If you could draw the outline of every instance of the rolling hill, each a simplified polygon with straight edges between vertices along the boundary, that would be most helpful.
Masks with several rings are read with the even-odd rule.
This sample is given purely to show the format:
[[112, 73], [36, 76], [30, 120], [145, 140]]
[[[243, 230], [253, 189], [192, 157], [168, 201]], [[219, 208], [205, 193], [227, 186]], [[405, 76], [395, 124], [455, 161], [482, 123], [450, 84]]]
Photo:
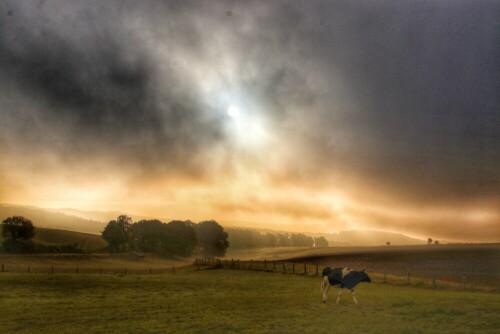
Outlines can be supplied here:
[[80, 218], [75, 216], [40, 208], [35, 207], [0, 204], [0, 221], [2, 221], [6, 218], [12, 216], [24, 216], [32, 221], [36, 228], [44, 228], [64, 230], [94, 234], [100, 234], [105, 227], [105, 223], [99, 221]]
[[[20, 215], [31, 219], [36, 227], [64, 230], [95, 234], [100, 234], [108, 221], [123, 213], [115, 211], [103, 212], [105, 211], [88, 211], [65, 208], [63, 209], [46, 209], [28, 206], [20, 206], [4, 204], [0, 204], [0, 221], [10, 216], [16, 215]], [[360, 230], [350, 230], [348, 231], [340, 231], [336, 233], [304, 233], [311, 236], [324, 236], [329, 242], [331, 246], [376, 246], [385, 245], [388, 241], [393, 245], [412, 245], [425, 244], [426, 240], [414, 238], [398, 233], [382, 231]], [[264, 233], [268, 232], [273, 233], [285, 233], [288, 231], [281, 231], [265, 229], [256, 229], [251, 222], [239, 222], [221, 221], [221, 224], [226, 227], [248, 229], [256, 230]], [[152, 218], [143, 216], [126, 214], [130, 216], [136, 221], [142, 219]], [[170, 219], [160, 218], [164, 221], [169, 221]]]

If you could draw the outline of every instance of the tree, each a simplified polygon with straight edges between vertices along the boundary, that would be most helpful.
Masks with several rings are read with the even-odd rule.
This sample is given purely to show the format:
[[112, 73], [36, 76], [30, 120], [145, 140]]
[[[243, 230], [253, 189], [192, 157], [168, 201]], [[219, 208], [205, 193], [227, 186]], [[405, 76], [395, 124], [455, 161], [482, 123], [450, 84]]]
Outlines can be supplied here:
[[196, 233], [192, 222], [188, 221], [172, 221], [167, 224], [155, 219], [156, 220], [142, 220], [130, 226], [130, 243], [133, 249], [146, 252], [153, 252], [170, 257], [177, 256], [191, 256], [197, 244]]
[[435, 240], [434, 243], [436, 245], [440, 244], [439, 243], [439, 240]]
[[169, 238], [168, 243], [164, 244], [164, 250], [171, 254], [173, 256], [177, 255], [180, 256], [191, 256], [197, 244], [197, 237], [194, 225], [191, 221], [172, 221], [165, 225], [165, 229]]
[[10, 239], [15, 240], [19, 239], [28, 240], [32, 238], [35, 233], [35, 229], [31, 220], [21, 216], [12, 216], [14, 217], [9, 217], [2, 221], [2, 236], [6, 239]]
[[429, 245], [432, 244], [432, 238], [429, 237], [428, 239], [428, 243]]
[[392, 245], [391, 244], [390, 241], [387, 241], [386, 244], [388, 246]]
[[164, 235], [165, 233], [164, 225], [160, 220], [154, 219], [152, 220], [142, 220], [138, 222], [131, 225], [129, 229], [129, 242], [130, 248], [140, 251], [149, 252], [154, 252], [162, 254], [162, 242], [165, 237]]
[[277, 237], [275, 234], [271, 233], [266, 233], [264, 237], [265, 239], [264, 245], [267, 247], [276, 247], [278, 242]]
[[301, 233], [297, 234], [292, 234], [291, 237], [291, 245], [295, 247], [312, 247], [314, 243], [314, 239], [313, 238]]
[[328, 247], [329, 245], [329, 243], [325, 237], [322, 236], [314, 238], [314, 243], [315, 247]]
[[291, 246], [291, 239], [289, 234], [287, 233], [284, 234], [280, 233], [277, 236], [277, 245], [281, 247], [286, 247]]
[[108, 247], [110, 251], [124, 251], [129, 249], [130, 234], [129, 232], [131, 225], [132, 220], [129, 216], [121, 215], [115, 220], [110, 221], [105, 228], [102, 233], [102, 238], [108, 242]]
[[222, 226], [218, 224], [215, 220], [211, 220], [200, 222], [196, 227], [196, 235], [198, 242], [198, 246], [200, 251], [203, 255], [211, 257], [216, 256], [224, 256], [226, 251], [229, 246], [228, 238], [228, 234], [224, 230]]

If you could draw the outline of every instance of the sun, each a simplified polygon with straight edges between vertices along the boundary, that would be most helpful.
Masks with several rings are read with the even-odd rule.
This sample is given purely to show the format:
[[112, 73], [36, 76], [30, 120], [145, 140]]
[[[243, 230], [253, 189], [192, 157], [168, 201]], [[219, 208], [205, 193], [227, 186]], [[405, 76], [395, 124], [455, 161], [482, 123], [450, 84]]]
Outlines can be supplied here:
[[240, 114], [240, 112], [238, 108], [233, 105], [232, 105], [227, 108], [227, 113], [231, 118], [235, 119], [239, 118]]

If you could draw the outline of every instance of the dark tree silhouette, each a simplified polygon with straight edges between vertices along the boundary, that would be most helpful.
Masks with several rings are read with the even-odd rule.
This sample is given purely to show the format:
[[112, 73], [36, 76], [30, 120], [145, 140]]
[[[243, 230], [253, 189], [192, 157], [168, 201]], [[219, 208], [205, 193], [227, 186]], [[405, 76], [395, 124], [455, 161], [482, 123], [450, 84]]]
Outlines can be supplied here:
[[115, 220], [110, 221], [105, 228], [102, 233], [102, 238], [108, 242], [108, 247], [110, 251], [124, 251], [129, 249], [130, 234], [129, 232], [132, 220], [129, 216], [121, 215]]
[[224, 230], [222, 226], [218, 224], [215, 220], [210, 220], [208, 221], [203, 221], [196, 225], [196, 234], [198, 242], [199, 249], [201, 254], [211, 257], [216, 256], [224, 256], [227, 248], [229, 247], [228, 234]]
[[432, 240], [433, 242], [432, 238], [428, 238], [428, 243], [429, 245], [432, 244]]
[[325, 237], [322, 236], [314, 238], [314, 241], [315, 247], [328, 247], [329, 245], [329, 243]]
[[10, 239], [15, 240], [19, 239], [28, 240], [32, 238], [35, 233], [35, 229], [31, 220], [21, 216], [13, 216], [5, 219], [2, 223], [2, 236], [6, 239]]
[[154, 219], [152, 220], [142, 220], [138, 222], [131, 225], [129, 230], [130, 234], [130, 247], [135, 250], [147, 252], [152, 252], [163, 253], [161, 249], [162, 247], [162, 241], [164, 238], [164, 225], [160, 220]]
[[313, 238], [301, 233], [297, 234], [292, 234], [291, 237], [291, 245], [295, 247], [312, 247], [314, 243], [314, 239]]
[[190, 221], [172, 221], [166, 224], [166, 229], [170, 238], [168, 245], [168, 250], [172, 255], [187, 256], [191, 256], [197, 244], [197, 237], [196, 232], [194, 226], [196, 225]]
[[197, 241], [196, 234], [193, 223], [189, 221], [173, 221], [167, 224], [163, 223], [158, 220], [141, 220], [130, 227], [131, 242], [132, 248], [140, 251], [153, 252], [168, 256], [190, 256], [195, 248]]

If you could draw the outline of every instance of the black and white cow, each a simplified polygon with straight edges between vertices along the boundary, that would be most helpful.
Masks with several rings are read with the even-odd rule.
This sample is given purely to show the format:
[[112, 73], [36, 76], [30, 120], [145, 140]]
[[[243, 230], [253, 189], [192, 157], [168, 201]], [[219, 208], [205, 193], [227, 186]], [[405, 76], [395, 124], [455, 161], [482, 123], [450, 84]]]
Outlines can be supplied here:
[[340, 290], [336, 302], [337, 304], [340, 300], [343, 288], [346, 288], [350, 290], [353, 298], [354, 303], [357, 304], [357, 300], [355, 296], [354, 287], [361, 282], [371, 282], [371, 280], [364, 270], [362, 271], [356, 271], [346, 268], [334, 268], [326, 267], [322, 273], [322, 277], [323, 281], [321, 285], [321, 289], [323, 293], [323, 302], [326, 303], [327, 299], [327, 294], [331, 285], [334, 286], [339, 286]]

